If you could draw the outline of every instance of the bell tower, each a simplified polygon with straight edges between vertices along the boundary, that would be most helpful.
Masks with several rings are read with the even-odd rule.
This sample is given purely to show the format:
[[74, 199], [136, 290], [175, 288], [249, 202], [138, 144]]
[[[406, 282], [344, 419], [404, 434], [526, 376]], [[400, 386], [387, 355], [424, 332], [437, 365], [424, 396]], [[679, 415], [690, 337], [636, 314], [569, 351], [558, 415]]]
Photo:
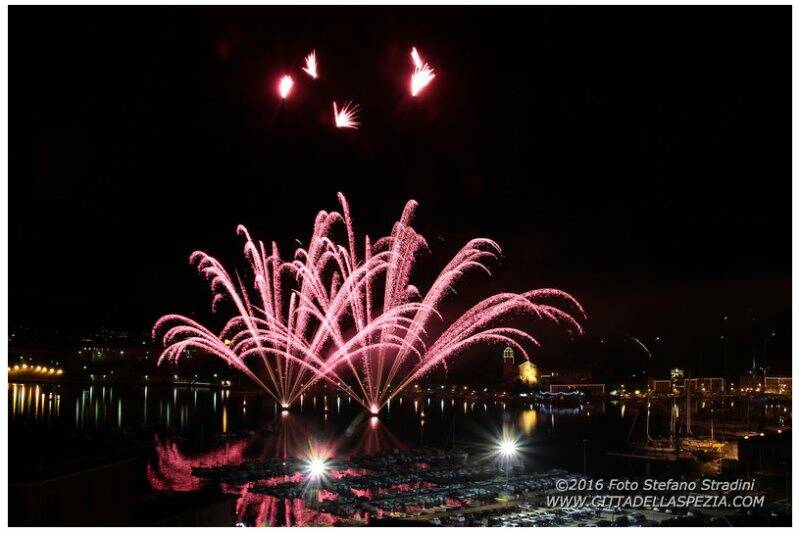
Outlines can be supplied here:
[[508, 345], [503, 352], [503, 379], [506, 381], [512, 381], [517, 375], [517, 369], [515, 363], [515, 357], [514, 350]]

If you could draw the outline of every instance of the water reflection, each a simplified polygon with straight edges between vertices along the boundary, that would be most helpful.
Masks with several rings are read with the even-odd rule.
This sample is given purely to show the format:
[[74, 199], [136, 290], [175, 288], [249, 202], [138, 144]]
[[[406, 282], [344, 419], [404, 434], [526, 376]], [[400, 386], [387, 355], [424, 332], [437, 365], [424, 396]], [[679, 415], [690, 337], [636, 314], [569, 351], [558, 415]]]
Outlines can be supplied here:
[[532, 409], [528, 409], [520, 413], [520, 427], [523, 433], [527, 436], [531, 436], [534, 432], [536, 428], [538, 415], [536, 410]]
[[[60, 385], [11, 383], [9, 387], [9, 417], [13, 432], [13, 424], [61, 425], [71, 433], [91, 433], [100, 429], [139, 430], [155, 443], [154, 455], [147, 465], [147, 478], [153, 490], [198, 490], [206, 482], [191, 475], [191, 467], [231, 464], [252, 459], [293, 458], [313, 440], [321, 442], [336, 456], [377, 453], [389, 450], [423, 446], [443, 448], [478, 442], [500, 423], [510, 423], [521, 437], [535, 441], [537, 467], [581, 470], [582, 449], [574, 444], [590, 438], [590, 449], [600, 449], [599, 441], [613, 442], [607, 448], [623, 446], [638, 411], [641, 426], [647, 404], [621, 401], [590, 404], [554, 403], [525, 403], [432, 396], [399, 397], [378, 417], [367, 417], [356, 403], [344, 396], [329, 396], [305, 398], [286, 412], [268, 398], [222, 390], [160, 386], [96, 387], [66, 388]], [[756, 424], [779, 427], [792, 425], [790, 404], [783, 402], [745, 402], [728, 398], [724, 400], [695, 400], [688, 406], [698, 430], [713, 417], [717, 430], [743, 420]], [[226, 487], [241, 494], [236, 511], [250, 523], [268, 524], [309, 523], [322, 519], [295, 502], [281, 502], [240, 491], [241, 487]], [[655, 400], [650, 404], [652, 435], [664, 434], [686, 411], [686, 404]], [[574, 464], [568, 462], [572, 455], [578, 458]], [[63, 400], [69, 408], [59, 409]]]
[[9, 417], [11, 422], [25, 422], [42, 423], [48, 426], [55, 419], [59, 419], [61, 412], [61, 392], [44, 391], [41, 385], [33, 385], [21, 383], [10, 383], [8, 386], [9, 390], [11, 407]]

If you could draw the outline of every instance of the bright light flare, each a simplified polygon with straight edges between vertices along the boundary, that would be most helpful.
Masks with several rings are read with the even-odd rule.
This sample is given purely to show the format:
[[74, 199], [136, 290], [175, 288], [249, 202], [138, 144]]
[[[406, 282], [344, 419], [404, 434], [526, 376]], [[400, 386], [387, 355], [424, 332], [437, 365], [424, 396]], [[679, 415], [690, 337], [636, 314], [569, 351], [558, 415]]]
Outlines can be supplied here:
[[417, 69], [422, 68], [424, 63], [423, 62], [416, 48], [417, 47], [412, 47], [411, 54], [412, 60], [414, 64]]
[[329, 465], [325, 459], [321, 457], [311, 457], [306, 464], [306, 471], [310, 479], [317, 480], [325, 476], [329, 469]]
[[515, 457], [519, 452], [519, 446], [516, 440], [508, 436], [504, 436], [497, 445], [497, 451], [502, 458], [509, 459]]
[[432, 67], [423, 61], [416, 48], [414, 46], [411, 51], [411, 57], [415, 68], [410, 81], [410, 91], [412, 96], [417, 96], [436, 76]]
[[288, 75], [283, 75], [280, 79], [278, 86], [278, 90], [279, 94], [282, 99], [286, 99], [290, 94], [294, 84], [292, 77]]
[[318, 66], [316, 57], [316, 53], [317, 52], [313, 51], [305, 57], [305, 66], [302, 70], [308, 74], [311, 78], [316, 79], [318, 78]]
[[349, 128], [356, 129], [359, 127], [360, 123], [356, 120], [359, 107], [348, 101], [339, 109], [335, 101], [333, 103], [334, 120], [336, 128]]

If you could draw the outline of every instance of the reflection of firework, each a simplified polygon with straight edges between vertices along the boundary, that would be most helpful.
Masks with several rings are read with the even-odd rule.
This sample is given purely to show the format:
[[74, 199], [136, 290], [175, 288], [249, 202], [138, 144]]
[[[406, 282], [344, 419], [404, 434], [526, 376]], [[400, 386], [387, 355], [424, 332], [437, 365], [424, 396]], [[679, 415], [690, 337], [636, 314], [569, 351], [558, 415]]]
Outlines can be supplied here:
[[[211, 283], [214, 310], [224, 301], [232, 304], [236, 312], [218, 335], [187, 316], [173, 315], [162, 317], [155, 325], [153, 335], [163, 334], [165, 349], [158, 362], [175, 361], [189, 348], [214, 354], [247, 376], [284, 406], [291, 404], [312, 384], [322, 379], [343, 390], [371, 412], [376, 414], [386, 402], [446, 359], [480, 343], [501, 343], [511, 346], [527, 357], [525, 342], [538, 347], [536, 339], [521, 329], [496, 324], [513, 316], [524, 316], [552, 321], [578, 333], [583, 330], [575, 318], [585, 316], [579, 303], [566, 292], [554, 289], [537, 289], [520, 294], [502, 293], [483, 300], [460, 316], [436, 337], [431, 331], [441, 317], [438, 310], [445, 297], [467, 273], [475, 270], [490, 273], [486, 263], [499, 257], [500, 247], [490, 239], [472, 239], [447, 264], [425, 294], [409, 282], [417, 254], [427, 248], [427, 241], [409, 225], [418, 203], [410, 200], [390, 234], [374, 241], [365, 236], [362, 246], [357, 242], [346, 198], [339, 194], [342, 212], [319, 212], [308, 247], [296, 249], [293, 261], [283, 260], [274, 242], [269, 251], [262, 241], [254, 241], [242, 225], [237, 230], [245, 238], [244, 253], [249, 262], [251, 278], [232, 277], [219, 261], [202, 252], [193, 252], [190, 260]], [[341, 225], [345, 230], [346, 244], [334, 242], [334, 230]], [[565, 311], [555, 303], [566, 305], [571, 311]]]
[[364, 419], [357, 419], [353, 425], [359, 424], [354, 428], [358, 433], [358, 437], [354, 442], [349, 452], [352, 455], [373, 455], [382, 452], [396, 449], [405, 450], [409, 447], [397, 438], [387, 425], [382, 423], [377, 416], [371, 416]]
[[192, 474], [192, 468], [200, 466], [219, 466], [243, 463], [245, 457], [244, 452], [249, 443], [246, 439], [240, 439], [210, 451], [191, 456], [180, 451], [177, 444], [173, 442], [162, 441], [156, 436], [155, 441], [156, 461], [147, 464], [147, 477], [151, 487], [155, 490], [165, 491], [188, 492], [198, 490], [204, 486], [205, 481]]

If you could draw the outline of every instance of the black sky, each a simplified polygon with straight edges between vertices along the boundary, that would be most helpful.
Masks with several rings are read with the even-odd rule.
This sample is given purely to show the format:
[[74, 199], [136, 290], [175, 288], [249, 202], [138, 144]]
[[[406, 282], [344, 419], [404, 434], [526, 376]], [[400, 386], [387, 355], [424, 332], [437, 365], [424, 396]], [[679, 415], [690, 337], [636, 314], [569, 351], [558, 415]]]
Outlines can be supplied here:
[[[788, 366], [791, 270], [791, 7], [545, 7], [375, 8], [10, 7], [10, 215], [10, 325], [85, 332], [105, 325], [146, 331], [161, 313], [207, 310], [207, 287], [186, 262], [189, 252], [200, 248], [239, 266], [236, 224], [245, 223], [254, 235], [290, 248], [294, 238], [307, 239], [316, 211], [337, 208], [335, 192], [347, 193], [359, 231], [385, 235], [409, 198], [420, 201], [416, 226], [434, 244], [431, 262], [442, 267], [448, 255], [472, 236], [491, 236], [503, 246], [505, 257], [493, 281], [475, 279], [465, 292], [556, 286], [570, 291], [584, 303], [590, 315], [588, 339], [661, 336], [678, 359], [691, 360], [703, 351], [713, 353], [721, 333], [742, 336], [734, 350], [744, 362], [765, 331], [782, 330], [777, 346]], [[421, 100], [406, 96], [410, 46], [417, 45], [439, 74]], [[361, 130], [336, 132], [330, 125], [330, 99], [353, 99], [363, 107]], [[284, 107], [275, 97], [274, 82], [283, 71], [294, 71], [298, 90]], [[299, 70], [304, 53], [317, 49], [323, 79], [311, 84]]]

